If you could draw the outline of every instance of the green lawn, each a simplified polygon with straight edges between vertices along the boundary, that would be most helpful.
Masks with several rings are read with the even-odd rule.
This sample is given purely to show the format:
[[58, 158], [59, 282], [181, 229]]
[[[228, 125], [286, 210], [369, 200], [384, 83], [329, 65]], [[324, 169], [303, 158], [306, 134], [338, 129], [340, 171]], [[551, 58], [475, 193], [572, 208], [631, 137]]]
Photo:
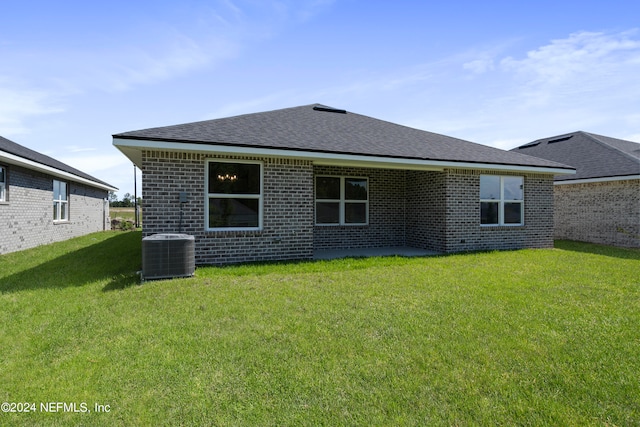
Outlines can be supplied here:
[[121, 218], [126, 220], [135, 221], [135, 212], [134, 208], [125, 208], [115, 207], [111, 207], [110, 206], [109, 211], [111, 218]]
[[[106, 232], [0, 257], [0, 402], [36, 403], [36, 413], [0, 413], [0, 425], [200, 425], [245, 426], [435, 425], [640, 426], [640, 251], [560, 241], [556, 249], [477, 253], [425, 258], [379, 258], [253, 265], [197, 269], [195, 278], [137, 284], [140, 261], [140, 232]], [[95, 404], [103, 405], [103, 412], [96, 412]]]

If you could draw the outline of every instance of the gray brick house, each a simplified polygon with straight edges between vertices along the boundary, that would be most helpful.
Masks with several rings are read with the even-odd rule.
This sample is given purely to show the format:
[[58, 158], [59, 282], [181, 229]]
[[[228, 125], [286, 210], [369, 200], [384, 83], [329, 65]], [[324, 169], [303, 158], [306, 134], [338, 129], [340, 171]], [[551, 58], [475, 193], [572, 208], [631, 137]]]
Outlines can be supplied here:
[[553, 174], [573, 173], [573, 168], [559, 163], [493, 148], [316, 104], [227, 118], [121, 133], [113, 136], [114, 145], [139, 167], [143, 174], [142, 192], [145, 205], [144, 235], [181, 232], [195, 236], [196, 263], [201, 264], [220, 264], [263, 260], [312, 259], [315, 253], [326, 249], [408, 247], [444, 252], [490, 249], [545, 248], [553, 245]]
[[118, 190], [110, 185], [52, 158], [18, 144], [0, 136], [0, 254], [8, 253], [62, 240], [110, 228], [109, 220], [108, 192]]
[[540, 139], [513, 149], [513, 151], [576, 166], [576, 174], [569, 176], [564, 175], [556, 176], [554, 183], [554, 218], [556, 238], [582, 241], [626, 247], [640, 248], [640, 144], [634, 142], [580, 131], [552, 137]]

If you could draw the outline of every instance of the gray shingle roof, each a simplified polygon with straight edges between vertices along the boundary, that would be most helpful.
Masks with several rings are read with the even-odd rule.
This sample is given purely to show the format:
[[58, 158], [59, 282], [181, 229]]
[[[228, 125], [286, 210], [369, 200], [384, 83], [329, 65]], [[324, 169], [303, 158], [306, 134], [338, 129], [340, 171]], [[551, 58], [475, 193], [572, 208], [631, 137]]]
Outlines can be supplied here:
[[556, 162], [498, 149], [451, 137], [412, 128], [317, 104], [171, 126], [154, 128], [115, 134], [113, 138], [184, 143], [211, 144], [247, 147], [249, 152], [251, 147], [260, 148], [294, 150], [313, 152], [428, 160], [478, 163], [573, 169]]
[[531, 155], [575, 166], [577, 170], [576, 175], [566, 176], [557, 176], [555, 181], [568, 180], [616, 177], [618, 176], [640, 175], [640, 143], [593, 134], [581, 131], [540, 139], [513, 149], [512, 151]]
[[0, 151], [28, 160], [74, 175], [107, 187], [116, 188], [109, 184], [81, 171], [43, 154], [23, 146], [1, 136], [0, 137]]

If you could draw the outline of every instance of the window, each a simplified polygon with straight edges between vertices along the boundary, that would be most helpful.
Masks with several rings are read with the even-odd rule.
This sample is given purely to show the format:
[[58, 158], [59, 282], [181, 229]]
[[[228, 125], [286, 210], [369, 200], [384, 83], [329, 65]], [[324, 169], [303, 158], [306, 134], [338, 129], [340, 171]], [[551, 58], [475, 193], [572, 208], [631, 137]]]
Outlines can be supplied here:
[[316, 225], [366, 225], [368, 222], [368, 178], [349, 177], [317, 176], [315, 189], [316, 193]]
[[215, 161], [208, 161], [206, 213], [207, 220], [206, 229], [211, 230], [260, 230], [262, 225], [262, 163], [217, 160]]
[[0, 202], [2, 202], [6, 201], [6, 192], [7, 176], [6, 171], [4, 167], [0, 166]]
[[522, 225], [524, 212], [523, 205], [523, 177], [507, 176], [481, 175], [480, 182], [481, 225]]
[[67, 183], [61, 181], [53, 180], [53, 217], [54, 221], [69, 221], [68, 203]]

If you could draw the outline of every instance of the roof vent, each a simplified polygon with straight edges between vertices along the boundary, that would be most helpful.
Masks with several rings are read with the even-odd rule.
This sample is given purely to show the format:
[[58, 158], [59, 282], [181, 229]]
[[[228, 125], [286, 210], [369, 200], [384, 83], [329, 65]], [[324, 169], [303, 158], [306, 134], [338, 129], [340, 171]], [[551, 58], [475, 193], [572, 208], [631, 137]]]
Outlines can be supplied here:
[[569, 139], [573, 137], [573, 135], [569, 135], [571, 136], [567, 136], [550, 140], [546, 143], [550, 144], [559, 142], [568, 140]]
[[318, 111], [329, 112], [334, 113], [345, 114], [348, 112], [345, 110], [341, 109], [337, 109], [329, 107], [321, 106], [315, 106], [314, 105], [313, 110]]
[[517, 148], [520, 149], [528, 148], [536, 146], [540, 144], [540, 141], [536, 141], [529, 143], [519, 147]]

